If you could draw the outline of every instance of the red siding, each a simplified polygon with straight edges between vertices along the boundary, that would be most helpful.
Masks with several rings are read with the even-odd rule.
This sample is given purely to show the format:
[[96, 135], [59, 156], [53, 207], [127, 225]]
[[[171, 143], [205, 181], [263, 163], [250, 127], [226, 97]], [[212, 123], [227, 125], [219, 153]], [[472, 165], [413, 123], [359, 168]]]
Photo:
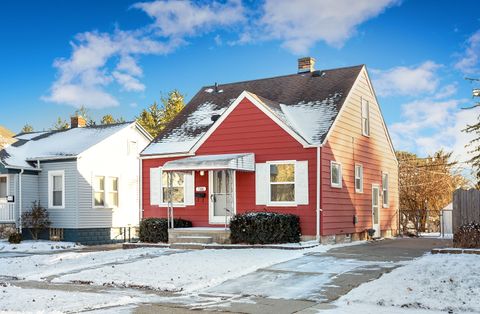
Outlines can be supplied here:
[[[293, 213], [300, 216], [303, 235], [315, 235], [316, 217], [315, 209], [316, 205], [316, 148], [306, 149], [248, 100], [244, 99], [197, 151], [196, 155], [239, 153], [255, 153], [255, 162], [262, 162], [278, 160], [308, 160], [309, 174], [309, 205], [303, 205], [296, 207], [271, 207], [255, 205], [255, 173], [237, 172], [236, 185], [237, 212], [242, 212], [256, 210], [268, 210], [286, 213]], [[143, 161], [143, 187], [144, 217], [166, 217], [166, 209], [150, 205], [149, 194], [149, 175], [151, 167], [158, 167], [170, 159], [152, 159]], [[196, 199], [195, 206], [189, 206], [181, 208], [175, 208], [173, 215], [191, 220], [195, 226], [208, 226], [208, 199]], [[196, 171], [195, 180], [195, 186], [208, 186], [208, 174], [202, 177]]]

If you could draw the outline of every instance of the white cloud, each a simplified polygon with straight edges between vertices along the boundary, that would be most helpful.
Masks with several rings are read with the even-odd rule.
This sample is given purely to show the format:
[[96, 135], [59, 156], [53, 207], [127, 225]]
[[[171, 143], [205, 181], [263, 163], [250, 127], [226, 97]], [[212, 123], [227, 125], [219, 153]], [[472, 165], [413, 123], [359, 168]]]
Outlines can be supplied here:
[[319, 41], [323, 41], [332, 46], [340, 47], [355, 33], [358, 26], [364, 22], [379, 15], [387, 8], [400, 2], [396, 0], [358, 0], [354, 1], [348, 0], [325, 0], [321, 1], [315, 0], [266, 0], [263, 6], [264, 15], [260, 18], [260, 24], [264, 28], [262, 36], [282, 40], [284, 47], [296, 54], [302, 54], [307, 53], [309, 49]]
[[165, 1], [143, 2], [134, 4], [133, 7], [145, 11], [148, 15], [154, 19], [154, 26], [159, 35], [165, 37], [179, 37], [190, 36], [210, 30], [214, 27], [219, 26], [228, 26], [244, 21], [244, 9], [240, 0], [230, 0], [223, 4], [218, 2], [202, 5], [196, 4], [190, 1]]
[[[432, 61], [427, 61], [416, 67], [399, 66], [384, 71], [380, 70], [372, 70], [374, 84], [376, 91], [380, 96], [400, 95], [417, 95], [423, 93], [431, 93], [437, 90], [439, 80], [437, 70], [442, 66]], [[449, 86], [447, 90], [440, 91], [443, 93], [448, 92], [452, 92], [452, 86]]]
[[158, 55], [167, 54], [186, 43], [186, 37], [198, 35], [219, 26], [223, 27], [240, 22], [243, 18], [243, 8], [240, 1], [228, 1], [224, 4], [217, 2], [206, 4], [195, 4], [189, 1], [178, 1], [170, 0], [134, 4], [133, 7], [141, 10], [148, 14], [153, 19], [153, 23], [145, 27], [134, 30], [127, 31], [116, 29], [111, 33], [103, 33], [94, 31], [77, 34], [71, 42], [72, 52], [70, 57], [55, 59], [54, 66], [57, 70], [57, 78], [52, 84], [48, 94], [41, 97], [45, 101], [70, 105], [77, 107], [83, 105], [90, 108], [102, 108], [120, 105], [119, 101], [107, 89], [112, 90], [112, 84], [117, 84], [124, 92], [142, 92], [147, 88], [140, 80], [144, 72], [138, 62], [139, 58], [144, 55]]
[[466, 43], [466, 48], [462, 56], [455, 65], [455, 69], [456, 68], [463, 72], [468, 74], [473, 73], [479, 71], [478, 66], [480, 50], [480, 30], [469, 37]]

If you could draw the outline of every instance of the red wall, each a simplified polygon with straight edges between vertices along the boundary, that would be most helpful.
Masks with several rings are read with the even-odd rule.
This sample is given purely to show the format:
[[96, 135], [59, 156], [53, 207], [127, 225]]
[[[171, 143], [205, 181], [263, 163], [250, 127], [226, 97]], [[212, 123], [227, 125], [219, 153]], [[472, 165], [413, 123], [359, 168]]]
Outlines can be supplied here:
[[[295, 207], [268, 207], [264, 205], [260, 206], [255, 205], [255, 174], [251, 172], [237, 172], [236, 181], [236, 189], [237, 209], [238, 213], [255, 210], [266, 210], [300, 215], [302, 234], [307, 235], [315, 235], [316, 231], [316, 148], [310, 148], [306, 149], [247, 99], [244, 99], [197, 151], [196, 155], [239, 153], [254, 153], [256, 163], [277, 160], [308, 160], [309, 174], [309, 205], [302, 205]], [[153, 159], [143, 160], [143, 197], [144, 217], [166, 217], [166, 208], [161, 208], [157, 206], [151, 206], [149, 196], [150, 192], [149, 181], [150, 168], [160, 166], [170, 159]], [[174, 209], [174, 216], [191, 220], [195, 226], [208, 226], [208, 198], [195, 200], [195, 206], [190, 206]], [[208, 186], [208, 178], [207, 173], [202, 178], [197, 171], [195, 177], [195, 186]]]

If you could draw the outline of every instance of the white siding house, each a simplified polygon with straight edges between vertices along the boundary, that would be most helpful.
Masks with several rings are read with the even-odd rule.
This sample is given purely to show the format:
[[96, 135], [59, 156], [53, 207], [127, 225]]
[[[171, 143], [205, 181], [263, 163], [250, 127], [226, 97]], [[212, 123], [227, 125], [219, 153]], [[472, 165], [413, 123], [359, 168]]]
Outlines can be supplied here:
[[59, 228], [65, 240], [74, 241], [89, 244], [107, 243], [115, 240], [115, 232], [118, 228], [139, 226], [139, 178], [140, 170], [138, 156], [151, 140], [151, 136], [136, 122], [87, 127], [72, 120], [74, 127], [68, 130], [22, 134], [16, 136], [18, 142], [0, 151], [0, 177], [7, 177], [8, 195], [0, 199], [0, 223], [15, 223], [17, 227], [21, 227], [21, 213], [31, 208], [33, 202], [37, 201], [48, 210], [52, 228]]

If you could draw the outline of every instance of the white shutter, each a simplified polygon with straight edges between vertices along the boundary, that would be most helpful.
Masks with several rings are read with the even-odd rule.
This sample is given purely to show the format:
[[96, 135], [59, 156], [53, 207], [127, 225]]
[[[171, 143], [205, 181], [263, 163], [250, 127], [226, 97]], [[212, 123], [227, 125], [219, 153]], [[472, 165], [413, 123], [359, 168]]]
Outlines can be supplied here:
[[309, 202], [308, 191], [309, 184], [308, 179], [308, 161], [297, 161], [295, 168], [295, 198], [296, 204], [301, 205], [308, 205]]
[[256, 163], [255, 168], [255, 176], [256, 198], [256, 205], [266, 205], [269, 199], [268, 194], [269, 188], [268, 190], [269, 178], [269, 165], [265, 163]]
[[195, 198], [194, 175], [194, 171], [185, 173], [184, 179], [185, 187], [185, 205], [195, 205]]
[[150, 168], [150, 204], [153, 205], [160, 205], [161, 199], [160, 197], [162, 188], [161, 185], [161, 168]]

